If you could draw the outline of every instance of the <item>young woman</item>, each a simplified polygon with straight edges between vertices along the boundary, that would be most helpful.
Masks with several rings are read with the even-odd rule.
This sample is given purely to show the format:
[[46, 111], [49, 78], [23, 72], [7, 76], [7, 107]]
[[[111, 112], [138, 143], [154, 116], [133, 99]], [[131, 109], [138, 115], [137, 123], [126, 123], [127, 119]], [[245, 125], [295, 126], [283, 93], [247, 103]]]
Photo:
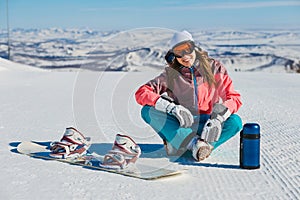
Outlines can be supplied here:
[[239, 116], [235, 114], [242, 104], [240, 98], [240, 94], [234, 90], [232, 81], [223, 65], [215, 59], [209, 57], [206, 52], [195, 46], [194, 41], [191, 34], [185, 30], [181, 32], [176, 32], [170, 42], [171, 48], [167, 54], [166, 59], [169, 65], [160, 75], [140, 87], [135, 94], [136, 100], [140, 105], [144, 106], [141, 113], [144, 121], [150, 125], [159, 135], [163, 139], [166, 149], [168, 155], [180, 155], [187, 151], [191, 151], [195, 160], [200, 161], [208, 157], [211, 153], [211, 151], [228, 140], [241, 130], [242, 126], [242, 122]]

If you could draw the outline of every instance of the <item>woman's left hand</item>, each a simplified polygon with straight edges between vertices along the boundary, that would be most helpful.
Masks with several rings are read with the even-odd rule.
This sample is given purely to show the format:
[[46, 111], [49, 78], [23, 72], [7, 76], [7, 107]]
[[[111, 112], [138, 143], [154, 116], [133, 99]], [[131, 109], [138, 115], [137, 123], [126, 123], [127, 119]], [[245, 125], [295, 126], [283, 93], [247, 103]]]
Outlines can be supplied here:
[[222, 123], [217, 119], [209, 119], [205, 124], [203, 130], [201, 134], [201, 139], [208, 142], [213, 142], [218, 141], [222, 131]]
[[205, 124], [203, 130], [201, 134], [201, 139], [208, 142], [214, 142], [219, 140], [222, 130], [222, 126], [224, 122], [225, 121], [226, 121], [231, 114], [228, 108], [225, 106], [221, 104], [217, 103], [218, 104], [215, 104], [212, 112], [211, 117]]

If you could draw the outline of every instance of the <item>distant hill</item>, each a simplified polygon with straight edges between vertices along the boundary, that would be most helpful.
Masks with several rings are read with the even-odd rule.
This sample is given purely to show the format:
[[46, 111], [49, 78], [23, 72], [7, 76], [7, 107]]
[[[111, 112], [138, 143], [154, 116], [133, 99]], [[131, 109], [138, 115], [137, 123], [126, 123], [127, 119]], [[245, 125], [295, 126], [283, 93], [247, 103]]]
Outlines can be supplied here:
[[[50, 28], [48, 29], [15, 29], [11, 31], [11, 59], [12, 61], [41, 68], [54, 69], [69, 69], [82, 68], [91, 70], [110, 71], [142, 71], [162, 69], [165, 65], [164, 56], [169, 47], [169, 41], [174, 31], [169, 29], [148, 28], [123, 31], [114, 31], [104, 32], [86, 29], [68, 29]], [[209, 55], [221, 61], [231, 71], [256, 71], [279, 72], [300, 72], [300, 30], [289, 31], [283, 30], [264, 31], [260, 30], [254, 31], [213, 30], [215, 31], [191, 31], [198, 46], [208, 51]], [[0, 31], [0, 57], [7, 57], [7, 52], [6, 31]]]

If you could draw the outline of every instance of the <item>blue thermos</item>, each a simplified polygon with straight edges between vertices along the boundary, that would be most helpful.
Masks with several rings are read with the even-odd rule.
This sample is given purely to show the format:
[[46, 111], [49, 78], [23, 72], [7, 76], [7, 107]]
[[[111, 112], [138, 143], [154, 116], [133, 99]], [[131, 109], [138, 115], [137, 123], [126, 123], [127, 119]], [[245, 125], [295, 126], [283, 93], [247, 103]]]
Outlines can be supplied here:
[[240, 133], [240, 167], [244, 169], [255, 169], [260, 168], [260, 128], [259, 124], [255, 123], [246, 123], [243, 127], [242, 131]]

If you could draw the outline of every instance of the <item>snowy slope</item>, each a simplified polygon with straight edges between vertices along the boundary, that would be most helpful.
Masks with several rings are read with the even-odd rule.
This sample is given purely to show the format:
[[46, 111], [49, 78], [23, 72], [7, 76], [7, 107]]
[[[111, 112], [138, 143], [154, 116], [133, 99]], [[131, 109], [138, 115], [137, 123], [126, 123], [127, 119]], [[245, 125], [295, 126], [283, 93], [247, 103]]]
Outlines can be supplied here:
[[[299, 149], [300, 114], [299, 110], [300, 80], [297, 74], [230, 72], [237, 90], [242, 94], [244, 104], [239, 113], [244, 122], [258, 122], [261, 126], [261, 168], [257, 170], [239, 170], [239, 139], [238, 135], [215, 151], [208, 159], [200, 163], [189, 162], [179, 163], [171, 162], [165, 154], [159, 137], [140, 118], [140, 106], [136, 104], [133, 95], [138, 86], [154, 76], [159, 72], [135, 73], [113, 72], [28, 72], [20, 70], [9, 71], [0, 71], [0, 148], [1, 168], [0, 199], [7, 199], [187, 199], [299, 199], [300, 195], [299, 166]], [[71, 166], [63, 163], [39, 160], [20, 155], [11, 151], [17, 142], [29, 140], [46, 141], [58, 140], [67, 126], [75, 126], [87, 136], [91, 137], [94, 143], [93, 150], [102, 153], [110, 147], [116, 133], [121, 132], [129, 134], [149, 152], [144, 153], [138, 162], [151, 163], [160, 166], [179, 169], [187, 168], [186, 172], [180, 176], [154, 181], [144, 181], [107, 173], [85, 169], [77, 166]], [[1, 60], [0, 66], [6, 67]]]
[[21, 71], [19, 70], [24, 71], [46, 71], [39, 68], [30, 66], [29, 65], [21, 64], [9, 61], [10, 60], [4, 59], [0, 57], [0, 71]]
[[[51, 28], [47, 29], [15, 29], [11, 31], [11, 59], [16, 62], [43, 68], [60, 69], [62, 68], [70, 70], [78, 68], [84, 68], [92, 70], [125, 71], [141, 71], [162, 69], [164, 66], [164, 56], [169, 47], [169, 41], [175, 30], [160, 28], [144, 28], [121, 31], [117, 31], [103, 32], [95, 30], [85, 29], [70, 29]], [[300, 30], [245, 30], [241, 31], [231, 30], [189, 30], [191, 31], [198, 46], [207, 50], [211, 56], [220, 60], [227, 66], [228, 70], [280, 72], [293, 72], [300, 68], [300, 58], [299, 54], [300, 48]], [[6, 36], [6, 32], [0, 30], [0, 57], [5, 57], [7, 48]]]

